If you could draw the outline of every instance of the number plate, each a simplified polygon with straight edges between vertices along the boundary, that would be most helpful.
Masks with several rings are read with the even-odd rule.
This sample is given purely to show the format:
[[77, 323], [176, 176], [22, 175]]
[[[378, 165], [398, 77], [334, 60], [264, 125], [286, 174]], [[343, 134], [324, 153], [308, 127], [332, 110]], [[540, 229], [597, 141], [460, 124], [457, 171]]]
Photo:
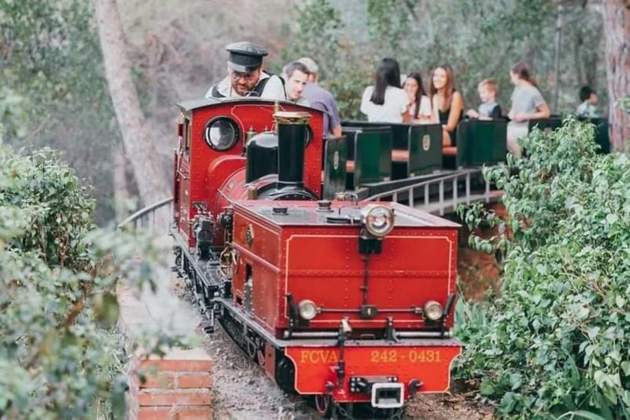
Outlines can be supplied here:
[[398, 363], [402, 362], [419, 363], [440, 363], [443, 359], [440, 350], [426, 349], [416, 349], [385, 349], [371, 350], [369, 360], [373, 363]]

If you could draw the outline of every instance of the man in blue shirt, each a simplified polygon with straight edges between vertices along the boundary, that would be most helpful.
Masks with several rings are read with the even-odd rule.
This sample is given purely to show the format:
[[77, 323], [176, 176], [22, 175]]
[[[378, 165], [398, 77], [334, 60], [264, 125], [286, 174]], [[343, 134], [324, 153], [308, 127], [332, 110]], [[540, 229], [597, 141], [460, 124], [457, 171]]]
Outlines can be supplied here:
[[332, 94], [325, 89], [317, 85], [319, 69], [315, 61], [308, 57], [303, 57], [296, 61], [303, 64], [309, 72], [309, 83], [306, 84], [302, 93], [302, 97], [307, 100], [311, 107], [320, 110], [324, 112], [324, 132], [326, 137], [337, 137], [341, 136], [341, 120], [336, 102]]

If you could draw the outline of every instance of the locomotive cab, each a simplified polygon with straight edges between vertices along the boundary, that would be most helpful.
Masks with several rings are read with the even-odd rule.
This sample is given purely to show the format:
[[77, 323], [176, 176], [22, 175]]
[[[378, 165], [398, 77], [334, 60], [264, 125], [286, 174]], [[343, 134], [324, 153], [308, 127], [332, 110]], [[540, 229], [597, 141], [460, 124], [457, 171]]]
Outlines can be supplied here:
[[[212, 250], [220, 252], [225, 240], [225, 232], [220, 222], [233, 200], [262, 196], [277, 199], [317, 199], [321, 193], [321, 174], [323, 150], [323, 115], [321, 111], [287, 102], [276, 102], [254, 98], [221, 100], [209, 98], [179, 104], [181, 114], [178, 132], [179, 140], [175, 158], [174, 184], [175, 192], [174, 208], [175, 224], [178, 232], [189, 247], [196, 248], [200, 231], [206, 231], [203, 247], [197, 251], [206, 255]], [[277, 136], [276, 124], [272, 114], [278, 111], [307, 113], [310, 117], [301, 135], [305, 135], [300, 172], [292, 159], [287, 158], [284, 166], [278, 167], [280, 148], [274, 147], [273, 136]], [[289, 185], [297, 175], [302, 175], [302, 187], [294, 183]], [[210, 241], [206, 229], [200, 230], [198, 226], [212, 226]], [[278, 179], [278, 168], [291, 179]], [[289, 153], [294, 157], [295, 150], [291, 149]]]

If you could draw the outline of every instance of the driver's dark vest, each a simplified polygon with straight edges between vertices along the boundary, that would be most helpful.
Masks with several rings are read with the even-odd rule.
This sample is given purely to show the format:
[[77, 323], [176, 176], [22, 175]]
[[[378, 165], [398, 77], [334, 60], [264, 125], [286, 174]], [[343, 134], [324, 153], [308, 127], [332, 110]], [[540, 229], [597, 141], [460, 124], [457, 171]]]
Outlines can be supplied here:
[[[276, 76], [270, 73], [268, 77], [260, 80], [254, 88], [254, 89], [250, 91], [247, 97], [260, 97], [266, 85], [271, 78], [275, 77], [279, 78], [281, 82], [284, 90], [285, 83], [283, 78]], [[223, 98], [226, 96], [219, 92], [218, 88], [218, 84], [213, 86], [211, 90], [211, 96], [217, 98]], [[285, 94], [286, 97], [286, 91]]]

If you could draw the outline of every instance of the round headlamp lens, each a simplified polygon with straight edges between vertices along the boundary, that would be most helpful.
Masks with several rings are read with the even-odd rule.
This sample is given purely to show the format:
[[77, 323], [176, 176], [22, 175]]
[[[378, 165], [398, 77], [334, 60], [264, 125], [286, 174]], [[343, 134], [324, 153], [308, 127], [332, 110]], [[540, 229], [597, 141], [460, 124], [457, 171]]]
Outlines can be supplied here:
[[317, 308], [314, 302], [310, 300], [301, 300], [298, 305], [299, 316], [306, 320], [312, 320], [317, 314]]
[[207, 124], [204, 135], [206, 143], [212, 148], [219, 151], [224, 151], [230, 149], [237, 142], [239, 135], [239, 131], [235, 122], [228, 118], [221, 117], [212, 120]]
[[362, 214], [363, 223], [370, 234], [376, 237], [383, 237], [389, 233], [390, 233], [394, 226], [394, 217], [393, 210], [387, 207], [380, 205], [372, 205], [363, 209]]
[[437, 321], [442, 317], [443, 311], [442, 305], [438, 302], [432, 300], [427, 302], [424, 306], [424, 313], [426, 318], [432, 321]]

